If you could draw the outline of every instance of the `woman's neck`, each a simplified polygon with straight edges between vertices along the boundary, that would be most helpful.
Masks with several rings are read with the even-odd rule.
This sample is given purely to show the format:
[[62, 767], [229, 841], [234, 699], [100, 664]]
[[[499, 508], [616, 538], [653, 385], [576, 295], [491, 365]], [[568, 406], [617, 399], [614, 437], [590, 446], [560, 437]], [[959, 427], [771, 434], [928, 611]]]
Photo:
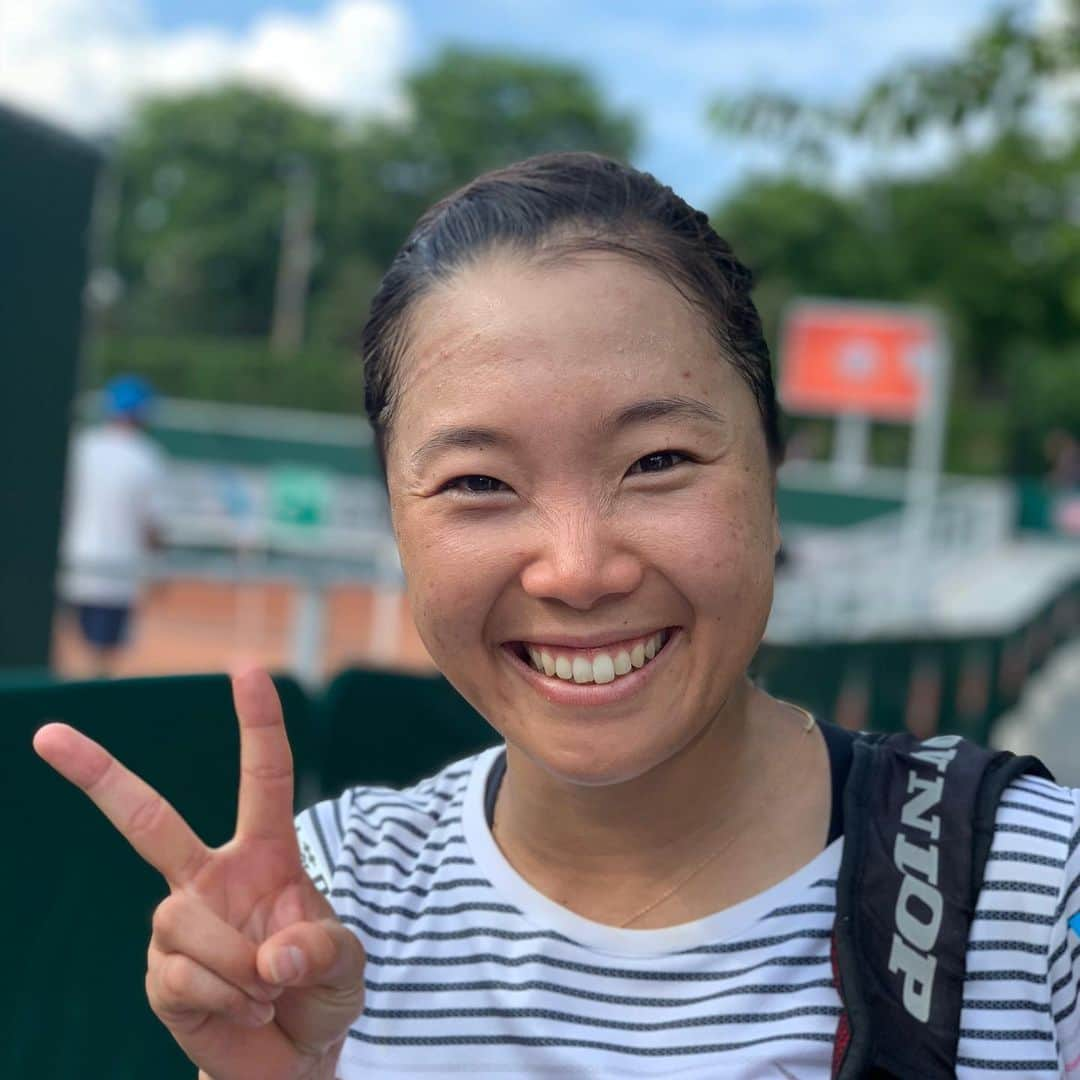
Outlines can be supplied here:
[[747, 683], [690, 745], [632, 781], [600, 787], [571, 784], [549, 774], [511, 747], [507, 750], [507, 769], [495, 808], [495, 838], [514, 868], [545, 895], [594, 920], [618, 926], [713, 853], [722, 854], [644, 922], [633, 922], [635, 928], [684, 921], [737, 902], [793, 872], [821, 849], [826, 834], [829, 808], [827, 759], [821, 738], [807, 739], [803, 721], [791, 707], [770, 698]]
[[569, 871], [597, 869], [655, 871], [657, 857], [695, 849], [718, 835], [754, 799], [760, 738], [749, 716], [760, 709], [759, 693], [748, 683], [739, 688], [714, 720], [685, 747], [643, 775], [621, 783], [599, 786], [572, 784], [552, 775], [509, 745], [507, 751], [507, 770], [497, 802], [495, 819], [499, 841], [543, 863], [554, 862]]

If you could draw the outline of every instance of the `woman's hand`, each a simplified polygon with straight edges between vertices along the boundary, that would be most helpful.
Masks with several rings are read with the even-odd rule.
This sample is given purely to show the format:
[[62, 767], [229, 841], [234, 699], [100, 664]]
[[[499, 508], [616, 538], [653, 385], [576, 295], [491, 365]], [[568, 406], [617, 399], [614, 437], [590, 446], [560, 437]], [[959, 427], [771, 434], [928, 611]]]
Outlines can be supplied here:
[[171, 805], [99, 745], [64, 724], [48, 724], [35, 734], [34, 750], [67, 779], [83, 790], [136, 850], [169, 884], [170, 894], [154, 912], [146, 984], [150, 1005], [189, 1057], [212, 1080], [331, 1080], [349, 1025], [362, 1010], [364, 955], [358, 939], [340, 923], [304, 871], [294, 830], [292, 761], [278, 697], [267, 673], [253, 669], [233, 678], [233, 695], [240, 726], [241, 762], [237, 827], [233, 838], [217, 850], [206, 847]]

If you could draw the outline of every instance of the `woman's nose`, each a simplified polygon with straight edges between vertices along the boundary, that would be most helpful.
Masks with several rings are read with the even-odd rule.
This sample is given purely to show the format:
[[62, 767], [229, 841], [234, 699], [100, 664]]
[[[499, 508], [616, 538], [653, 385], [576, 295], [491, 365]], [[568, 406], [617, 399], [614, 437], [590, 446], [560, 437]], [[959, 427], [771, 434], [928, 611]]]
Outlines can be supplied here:
[[608, 597], [630, 594], [640, 585], [643, 571], [640, 559], [619, 542], [614, 529], [592, 512], [563, 515], [546, 530], [533, 557], [529, 560], [521, 575], [522, 586], [529, 595], [537, 598], [558, 600], [576, 609], [589, 610]]

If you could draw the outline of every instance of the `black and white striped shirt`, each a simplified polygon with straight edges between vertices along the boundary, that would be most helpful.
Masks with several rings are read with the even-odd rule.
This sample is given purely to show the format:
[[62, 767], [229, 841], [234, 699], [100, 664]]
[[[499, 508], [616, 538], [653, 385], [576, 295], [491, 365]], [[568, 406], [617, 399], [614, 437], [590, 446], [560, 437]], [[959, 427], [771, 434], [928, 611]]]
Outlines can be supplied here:
[[[337, 1075], [343, 1080], [389, 1076], [436, 1077], [463, 1076], [817, 1078], [828, 1076], [840, 1003], [831, 978], [830, 943], [842, 839], [836, 841], [795, 874], [751, 899], [692, 923], [656, 930], [617, 929], [579, 917], [535, 890], [506, 861], [490, 834], [484, 807], [486, 780], [503, 750], [494, 747], [404, 791], [360, 786], [302, 813], [297, 823], [306, 869], [368, 951], [365, 1010], [349, 1032]], [[1077, 1009], [1079, 937], [1067, 922], [1080, 909], [1079, 792], [1026, 776], [1009, 787], [998, 811], [995, 837], [971, 932], [957, 1077], [1080, 1077], [1080, 1014]]]

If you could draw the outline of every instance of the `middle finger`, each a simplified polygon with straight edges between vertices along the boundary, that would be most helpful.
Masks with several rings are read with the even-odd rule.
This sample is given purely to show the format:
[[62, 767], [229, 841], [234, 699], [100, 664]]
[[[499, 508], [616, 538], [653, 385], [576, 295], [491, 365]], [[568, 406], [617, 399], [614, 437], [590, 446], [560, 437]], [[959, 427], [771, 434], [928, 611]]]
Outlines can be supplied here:
[[228, 924], [196, 898], [181, 891], [165, 899], [154, 911], [152, 945], [164, 953], [177, 953], [185, 955], [256, 1000], [270, 1001], [279, 996], [281, 989], [267, 985], [259, 976], [256, 965], [257, 947], [238, 930]]

